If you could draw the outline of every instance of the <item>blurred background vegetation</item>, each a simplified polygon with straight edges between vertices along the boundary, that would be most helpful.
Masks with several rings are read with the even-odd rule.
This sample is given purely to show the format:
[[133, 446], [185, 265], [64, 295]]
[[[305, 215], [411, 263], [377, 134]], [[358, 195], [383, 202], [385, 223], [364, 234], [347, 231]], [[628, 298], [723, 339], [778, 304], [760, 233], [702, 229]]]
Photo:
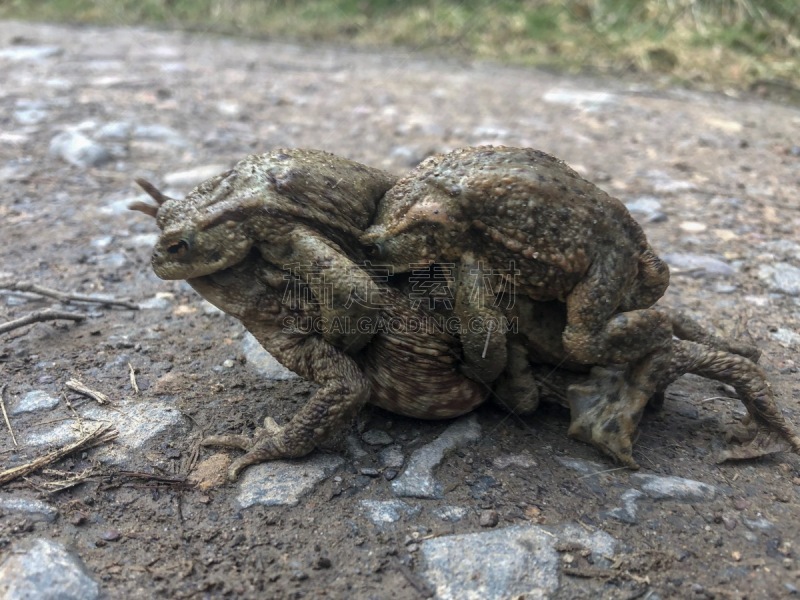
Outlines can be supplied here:
[[569, 72], [598, 72], [619, 76], [643, 76], [651, 81], [725, 91], [782, 89], [800, 95], [800, 0], [568, 0], [561, 2], [546, 0], [407, 0], [0, 0], [0, 18], [120, 25], [146, 24], [154, 26], [305, 42], [342, 42], [362, 46], [396, 46], [459, 56], [552, 68]]

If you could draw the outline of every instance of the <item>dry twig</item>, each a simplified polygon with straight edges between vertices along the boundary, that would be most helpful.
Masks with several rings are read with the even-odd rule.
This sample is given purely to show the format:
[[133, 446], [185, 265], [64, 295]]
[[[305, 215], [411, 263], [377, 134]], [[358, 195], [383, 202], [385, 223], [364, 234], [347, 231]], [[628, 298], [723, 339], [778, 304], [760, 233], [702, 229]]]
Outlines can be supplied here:
[[30, 474], [47, 465], [52, 464], [74, 452], [110, 442], [117, 437], [118, 433], [111, 424], [102, 424], [91, 433], [75, 442], [25, 464], [0, 472], [0, 486], [16, 479]]
[[130, 381], [134, 394], [138, 395], [140, 392], [136, 379], [134, 368], [130, 362], [128, 364], [130, 377]]
[[8, 417], [5, 405], [4, 397], [6, 386], [4, 383], [0, 389], [0, 407], [2, 410], [3, 416], [8, 429], [12, 439], [14, 446], [17, 447], [18, 445], [15, 435], [11, 426], [10, 421]]
[[63, 302], [71, 302], [71, 301], [119, 306], [134, 310], [138, 310], [140, 306], [131, 302], [95, 296], [72, 293], [66, 293], [51, 288], [47, 288], [31, 282], [20, 281], [18, 282], [0, 282], [0, 289], [5, 289], [14, 291], [35, 293], [44, 296], [51, 297]]
[[0, 324], [0, 334], [35, 323], [54, 320], [64, 320], [83, 321], [89, 316], [82, 313], [74, 313], [51, 309], [47, 309], [40, 311], [36, 311], [17, 319]]
[[107, 403], [110, 404], [109, 398], [101, 392], [90, 389], [86, 385], [79, 381], [74, 379], [70, 379], [65, 384], [67, 388], [78, 393], [93, 399], [102, 405]]
[[66, 471], [61, 471], [54, 469], [43, 469], [41, 474], [56, 477], [59, 479], [51, 481], [37, 482], [37, 485], [45, 492], [49, 494], [53, 494], [70, 488], [80, 484], [94, 476], [95, 467], [90, 467], [78, 473], [74, 473]]

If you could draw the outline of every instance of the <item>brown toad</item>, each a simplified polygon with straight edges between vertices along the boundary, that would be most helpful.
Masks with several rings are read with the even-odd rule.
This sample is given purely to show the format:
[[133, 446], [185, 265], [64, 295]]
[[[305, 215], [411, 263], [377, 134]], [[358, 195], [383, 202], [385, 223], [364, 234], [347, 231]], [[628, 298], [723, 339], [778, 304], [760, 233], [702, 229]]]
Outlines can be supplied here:
[[[308, 326], [322, 314], [310, 287], [300, 278], [265, 262], [255, 249], [239, 264], [187, 281], [204, 298], [241, 321], [260, 343], [284, 365], [321, 386], [284, 427], [268, 417], [254, 437], [243, 435], [217, 435], [204, 439], [203, 444], [238, 448], [247, 451], [229, 468], [229, 478], [234, 480], [245, 466], [273, 459], [306, 455], [337, 430], [343, 429], [352, 415], [367, 401], [398, 414], [427, 419], [450, 418], [469, 412], [490, 395], [490, 389], [462, 375], [458, 368], [460, 344], [434, 317], [409, 291], [408, 279], [398, 278], [382, 288], [385, 302], [375, 323], [377, 333], [362, 351], [348, 353], [333, 345]], [[518, 413], [530, 413], [538, 403], [539, 396], [566, 403], [571, 388], [565, 384], [553, 394], [553, 383], [581, 381], [585, 376], [563, 372], [556, 378], [552, 367], [534, 372], [528, 362], [528, 355], [553, 365], [565, 364], [560, 339], [564, 321], [563, 306], [556, 303], [536, 303], [528, 300], [515, 308], [511, 316], [524, 315], [520, 322], [525, 349], [515, 346], [516, 339], [510, 339], [508, 374], [501, 377], [492, 396], [501, 404]], [[670, 369], [664, 373], [659, 386], [664, 387], [684, 372], [698, 372], [699, 358], [715, 351], [716, 359], [703, 363], [703, 375], [732, 383], [744, 391], [764, 389], [756, 366], [755, 375], [742, 366], [731, 370], [731, 365], [747, 365], [749, 361], [696, 344], [694, 353], [676, 352]], [[708, 336], [703, 339], [721, 347], [726, 345]], [[603, 380], [613, 384], [619, 376], [604, 376]], [[147, 186], [157, 200], [164, 200], [151, 186]], [[451, 313], [444, 309], [437, 314], [448, 318]], [[140, 206], [150, 215], [158, 211]]]
[[347, 256], [356, 253], [359, 236], [371, 221], [377, 201], [397, 178], [387, 173], [319, 150], [279, 149], [265, 154], [249, 156], [236, 164], [233, 169], [200, 184], [184, 199], [167, 199], [143, 180], [139, 183], [162, 204], [157, 208], [138, 207], [157, 217], [162, 234], [152, 254], [152, 266], [161, 279], [189, 279], [213, 273], [242, 261], [255, 246], [267, 262], [287, 268], [310, 283], [321, 306], [326, 338], [340, 345], [363, 346], [370, 336], [359, 331], [356, 322], [363, 318], [365, 332], [376, 313], [370, 303], [377, 300], [378, 292], [368, 274]]
[[[607, 411], [616, 410], [627, 431], [634, 431], [646, 403], [655, 391], [659, 372], [669, 364], [671, 324], [663, 313], [649, 308], [665, 293], [670, 271], [651, 249], [643, 232], [622, 203], [584, 179], [558, 159], [532, 149], [475, 146], [428, 158], [387, 192], [379, 204], [375, 220], [361, 240], [373, 248], [373, 257], [401, 272], [436, 263], [453, 263], [456, 270], [455, 310], [462, 322], [462, 342], [468, 370], [490, 382], [506, 365], [506, 344], [502, 330], [491, 326], [502, 318], [502, 311], [493, 300], [503, 286], [513, 286], [517, 294], [539, 301], [557, 300], [566, 304], [566, 324], [561, 337], [567, 357], [584, 365], [627, 365], [626, 377], [619, 394], [605, 400]], [[595, 431], [596, 414], [573, 414], [573, 420], [587, 431]], [[614, 454], [622, 462], [632, 464], [630, 440], [622, 440]]]
[[[485, 399], [488, 389], [461, 375], [457, 369], [460, 352], [459, 339], [428, 326], [430, 313], [419, 306], [419, 295], [412, 293], [409, 278], [396, 278], [390, 286], [380, 285], [384, 302], [372, 324], [378, 333], [364, 350], [344, 352], [303, 324], [319, 319], [323, 311], [308, 280], [294, 272], [266, 262], [258, 251], [252, 249], [241, 262], [209, 274], [189, 279], [189, 284], [210, 301], [241, 320], [260, 342], [289, 368], [318, 383], [321, 387], [288, 424], [281, 428], [268, 418], [267, 428], [252, 439], [245, 436], [215, 436], [205, 441], [242, 448], [248, 452], [231, 466], [232, 477], [249, 464], [274, 458], [304, 455], [339, 427], [367, 400], [397, 413], [422, 418], [444, 418], [466, 413]], [[522, 335], [509, 338], [508, 366], [494, 392], [514, 411], [529, 412], [537, 406], [539, 387], [549, 388], [548, 378], [531, 376], [529, 355], [539, 362], [567, 366], [561, 340], [565, 321], [564, 304], [527, 302], [536, 309], [523, 314]], [[683, 372], [701, 372], [707, 376], [740, 384], [749, 412], [774, 417], [772, 431], [788, 431], [770, 395], [758, 391], [768, 387], [753, 364], [750, 370], [739, 365], [737, 356], [728, 361], [726, 349], [744, 353], [750, 350], [721, 343], [700, 330], [682, 333], [676, 328], [680, 336], [703, 341], [714, 347], [697, 346], [697, 352], [676, 352], [676, 358], [658, 381], [660, 389]], [[615, 437], [605, 426], [618, 415], [601, 410], [591, 413], [595, 421], [588, 424], [604, 434], [587, 438], [606, 452], [605, 442]], [[621, 376], [604, 374], [595, 378], [594, 388], [616, 390]], [[144, 187], [162, 207], [181, 201], [167, 199], [146, 182]], [[158, 218], [160, 208], [140, 204], [134, 207]], [[721, 347], [723, 359], [708, 359]], [[586, 404], [592, 392], [577, 395]], [[508, 313], [513, 317], [525, 303], [521, 303]], [[439, 286], [422, 286], [428, 293]], [[757, 400], [760, 404], [755, 411], [750, 408]], [[674, 324], [679, 322], [668, 315], [664, 316]], [[443, 311], [444, 316], [451, 316], [451, 309]], [[357, 253], [350, 260], [360, 262]]]

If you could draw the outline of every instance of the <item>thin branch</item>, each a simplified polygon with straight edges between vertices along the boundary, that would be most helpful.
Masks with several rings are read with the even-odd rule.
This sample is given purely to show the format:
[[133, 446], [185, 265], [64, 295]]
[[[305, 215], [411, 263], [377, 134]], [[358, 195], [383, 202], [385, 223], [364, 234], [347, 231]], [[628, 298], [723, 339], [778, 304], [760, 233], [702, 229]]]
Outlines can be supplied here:
[[83, 321], [89, 316], [82, 313], [73, 313], [49, 309], [40, 311], [36, 311], [17, 319], [0, 324], [0, 334], [6, 333], [13, 330], [35, 323], [56, 320], [64, 320]]
[[74, 379], [69, 379], [65, 384], [66, 387], [71, 390], [95, 400], [100, 404], [110, 404], [109, 398], [101, 392], [90, 389], [86, 385], [79, 381]]
[[4, 396], [7, 385], [3, 384], [0, 388], [0, 407], [2, 410], [3, 416], [8, 429], [15, 447], [19, 447], [13, 430], [11, 426], [10, 421], [8, 417], [5, 405]]
[[18, 282], [4, 282], [0, 283], [0, 289], [5, 289], [14, 291], [35, 293], [44, 296], [51, 297], [63, 302], [69, 302], [73, 301], [118, 306], [134, 310], [138, 310], [140, 306], [131, 302], [95, 296], [72, 293], [66, 293], [51, 288], [47, 288], [31, 282], [20, 281]]
[[74, 452], [110, 442], [117, 437], [118, 433], [111, 424], [106, 423], [99, 426], [91, 433], [75, 442], [25, 464], [0, 472], [0, 486], [16, 479], [30, 474], [47, 465], [52, 464]]

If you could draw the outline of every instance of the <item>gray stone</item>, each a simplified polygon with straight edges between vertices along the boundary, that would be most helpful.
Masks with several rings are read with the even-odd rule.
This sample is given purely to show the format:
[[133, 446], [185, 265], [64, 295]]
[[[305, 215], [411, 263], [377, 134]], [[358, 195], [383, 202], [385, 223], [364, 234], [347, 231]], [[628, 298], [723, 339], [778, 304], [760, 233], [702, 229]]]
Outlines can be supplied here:
[[63, 49], [56, 46], [33, 46], [17, 45], [0, 49], [0, 59], [19, 61], [40, 61], [44, 59], [54, 57], [63, 54]]
[[379, 526], [394, 523], [398, 521], [404, 516], [413, 516], [419, 513], [421, 509], [417, 506], [413, 506], [401, 500], [396, 499], [383, 501], [377, 500], [366, 499], [360, 501], [360, 505], [365, 512], [367, 516], [374, 524]]
[[259, 374], [268, 379], [275, 380], [284, 380], [298, 378], [297, 374], [291, 371], [282, 365], [270, 354], [262, 347], [252, 334], [248, 332], [242, 336], [242, 349], [247, 361], [248, 366], [254, 368]]
[[273, 506], [296, 506], [302, 497], [312, 491], [316, 485], [326, 478], [342, 464], [344, 458], [334, 455], [317, 453], [301, 460], [277, 460], [253, 466], [246, 470], [241, 480], [237, 503], [243, 508], [256, 505]]
[[0, 567], [0, 596], [5, 600], [27, 600], [31, 599], [44, 600], [92, 600], [99, 597], [99, 585], [87, 573], [81, 560], [70, 552], [60, 543], [45, 539], [36, 539], [26, 552], [9, 552]]
[[128, 257], [122, 253], [113, 252], [108, 254], [96, 256], [94, 264], [98, 266], [113, 270], [118, 270], [127, 265], [128, 263]]
[[638, 508], [637, 501], [644, 496], [643, 492], [635, 489], [628, 489], [620, 497], [623, 506], [608, 511], [607, 516], [629, 524], [635, 524], [637, 521], [636, 517]]
[[51, 154], [58, 157], [75, 166], [84, 168], [89, 167], [97, 167], [110, 161], [112, 157], [106, 148], [90, 139], [82, 133], [75, 131], [65, 131], [52, 138], [49, 149]]
[[546, 92], [542, 98], [545, 102], [572, 106], [580, 108], [595, 108], [604, 105], [617, 103], [617, 96], [611, 93], [587, 90], [572, 90], [559, 88], [555, 88]]
[[48, 116], [48, 112], [44, 110], [36, 108], [21, 108], [14, 111], [13, 116], [16, 122], [22, 125], [35, 125], [45, 120]]
[[56, 508], [39, 500], [13, 496], [11, 497], [0, 497], [0, 514], [5, 513], [22, 514], [31, 519], [52, 522], [56, 519], [58, 512]]
[[379, 457], [382, 465], [386, 468], [394, 468], [396, 469], [402, 467], [404, 463], [404, 455], [402, 449], [399, 445], [393, 445], [380, 450]]
[[409, 146], [400, 145], [393, 148], [390, 153], [391, 159], [396, 163], [403, 166], [413, 167], [420, 163], [425, 157], [427, 154], [420, 149]]
[[106, 199], [106, 203], [98, 207], [99, 212], [110, 215], [123, 215], [129, 217], [133, 215], [129, 207], [132, 202], [137, 201], [148, 201], [149, 197], [142, 195], [135, 197], [126, 197], [111, 199], [113, 198]]
[[167, 293], [158, 293], [158, 294], [139, 303], [139, 308], [143, 310], [147, 309], [150, 310], [168, 310], [174, 300], [174, 295]]
[[98, 447], [95, 457], [102, 462], [119, 465], [124, 465], [135, 459], [141, 454], [140, 449], [156, 436], [170, 432], [176, 436], [186, 427], [187, 422], [178, 409], [164, 402], [127, 401], [116, 403], [113, 407], [101, 406], [92, 406], [80, 412], [84, 418], [82, 432], [77, 421], [66, 421], [40, 432], [33, 431], [24, 436], [24, 442], [32, 446], [61, 446], [76, 441], [97, 427], [102, 422], [110, 422], [120, 433], [113, 443]]
[[794, 296], [800, 295], [800, 269], [788, 263], [783, 262], [779, 262], [774, 264], [768, 264], [760, 265], [757, 272], [759, 277], [769, 286], [771, 290]]
[[160, 236], [160, 233], [147, 233], [145, 234], [137, 234], [132, 236], [125, 241], [133, 247], [139, 247], [152, 248], [155, 244]]
[[150, 125], [135, 125], [132, 136], [139, 139], [151, 140], [168, 143], [168, 144], [180, 147], [188, 145], [185, 139], [178, 131], [173, 128], [156, 124]]
[[367, 431], [362, 434], [361, 439], [369, 445], [374, 445], [385, 446], [390, 444], [393, 442], [393, 438], [389, 434], [381, 430], [373, 429]]
[[130, 137], [133, 127], [129, 122], [121, 121], [106, 123], [98, 129], [95, 134], [95, 139], [120, 141], [128, 139]]
[[470, 509], [460, 506], [443, 506], [432, 511], [435, 516], [443, 521], [452, 522], [458, 522], [465, 518], [469, 513]]
[[193, 187], [200, 183], [225, 171], [231, 167], [229, 165], [221, 164], [209, 164], [186, 170], [171, 173], [164, 176], [163, 180], [166, 185], [178, 187]]
[[662, 204], [657, 198], [650, 196], [643, 196], [625, 203], [626, 208], [633, 214], [634, 218], [642, 219], [646, 222], [660, 222], [666, 220], [666, 216], [662, 210]]
[[696, 184], [687, 181], [677, 180], [666, 173], [658, 170], [650, 170], [644, 176], [651, 181], [654, 191], [659, 194], [670, 194], [690, 191], [696, 189]]
[[508, 128], [501, 127], [494, 125], [479, 125], [472, 130], [472, 135], [477, 138], [484, 140], [491, 140], [495, 141], [507, 139], [510, 136], [511, 132]]
[[434, 588], [438, 600], [487, 600], [523, 597], [543, 599], [551, 597], [558, 591], [560, 560], [555, 546], [559, 543], [578, 543], [591, 550], [594, 557], [612, 557], [617, 542], [605, 532], [589, 533], [574, 523], [551, 528], [521, 525], [477, 533], [439, 537], [424, 541], [421, 548], [425, 563], [424, 576]]
[[474, 414], [458, 420], [447, 428], [436, 440], [414, 451], [409, 459], [407, 468], [399, 477], [392, 482], [392, 488], [395, 494], [400, 497], [441, 498], [443, 493], [442, 486], [434, 479], [433, 472], [434, 468], [439, 465], [449, 451], [478, 439], [480, 435], [480, 427]]
[[529, 468], [536, 467], [537, 463], [531, 454], [527, 451], [523, 451], [522, 453], [499, 456], [493, 460], [493, 466], [498, 469], [502, 470], [511, 466], [515, 466], [523, 468]]
[[357, 461], [366, 457], [368, 453], [362, 446], [358, 437], [354, 435], [347, 435], [345, 439], [346, 455], [351, 458]]
[[800, 261], [800, 244], [790, 240], [783, 239], [779, 240], [775, 240], [763, 243], [760, 247], [766, 251], [773, 253], [782, 257]]
[[676, 500], [690, 502], [710, 501], [716, 496], [717, 490], [715, 486], [698, 481], [677, 477], [635, 473], [631, 477], [631, 481], [636, 484], [651, 498], [657, 500]]
[[557, 537], [558, 543], [570, 545], [575, 544], [580, 545], [591, 551], [593, 564], [601, 568], [607, 568], [611, 566], [618, 544], [617, 540], [609, 534], [600, 530], [590, 531], [582, 525], [576, 522], [566, 522], [561, 524], [542, 526], [542, 528]]
[[747, 527], [752, 530], [759, 530], [763, 531], [771, 529], [775, 527], [773, 523], [760, 515], [754, 519], [751, 519], [744, 517], [742, 519], [743, 524]]
[[41, 410], [49, 410], [58, 406], [59, 400], [43, 390], [33, 390], [26, 393], [9, 412], [13, 415], [29, 412], [33, 412]]
[[792, 349], [800, 349], [800, 335], [794, 331], [780, 326], [775, 332], [771, 332], [770, 337], [779, 342], [784, 347]]
[[690, 271], [691, 275], [700, 277], [719, 276], [730, 276], [735, 274], [736, 270], [729, 264], [713, 256], [688, 253], [668, 253], [661, 256], [667, 262], [671, 268], [681, 271]]
[[607, 471], [609, 467], [594, 462], [576, 458], [556, 456], [556, 460], [565, 467], [573, 470], [585, 475], [590, 475], [599, 473], [603, 471]]

